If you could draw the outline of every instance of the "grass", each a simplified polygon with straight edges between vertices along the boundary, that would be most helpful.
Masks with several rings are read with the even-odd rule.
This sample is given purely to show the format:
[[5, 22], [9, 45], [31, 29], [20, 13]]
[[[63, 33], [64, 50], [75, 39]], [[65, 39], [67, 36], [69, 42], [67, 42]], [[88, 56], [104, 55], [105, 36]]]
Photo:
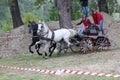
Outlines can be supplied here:
[[[76, 65], [79, 61], [79, 59], [78, 57], [81, 57], [82, 55], [83, 59], [80, 59], [81, 60], [85, 61], [84, 60], [85, 56], [83, 55], [75, 54], [69, 53], [71, 54], [64, 54], [60, 57], [56, 57], [54, 54], [53, 57], [46, 60], [41, 57], [37, 55], [24, 54], [12, 56], [5, 58], [0, 59], [0, 65], [6, 65], [16, 67], [23, 67], [23, 68], [25, 67], [30, 68], [34, 67], [35, 68], [46, 69], [55, 70], [61, 68], [67, 68], [68, 66], [71, 67], [74, 65]], [[26, 71], [13, 70], [7, 69], [1, 69], [0, 67], [0, 80], [120, 80], [120, 79], [116, 78], [108, 77], [98, 77], [92, 76], [76, 75], [66, 75], [68, 74], [58, 76], [56, 75], [48, 75], [34, 72]], [[73, 57], [75, 57], [77, 57], [75, 59]], [[71, 59], [69, 58], [73, 58], [73, 59]], [[69, 59], [71, 60], [68, 60]], [[74, 62], [75, 61], [77, 62]]]

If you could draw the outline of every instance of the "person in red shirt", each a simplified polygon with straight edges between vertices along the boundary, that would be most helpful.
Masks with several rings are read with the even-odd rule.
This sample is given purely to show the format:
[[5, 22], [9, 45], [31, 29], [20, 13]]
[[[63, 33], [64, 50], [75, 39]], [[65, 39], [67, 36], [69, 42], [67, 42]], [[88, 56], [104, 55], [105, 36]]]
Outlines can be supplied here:
[[83, 27], [82, 27], [78, 30], [77, 34], [80, 35], [84, 32], [86, 32], [86, 30], [91, 24], [91, 23], [88, 17], [86, 16], [87, 17], [83, 17], [81, 21], [78, 23], [76, 24], [79, 25], [83, 23]]
[[105, 35], [103, 28], [103, 23], [104, 21], [103, 16], [100, 12], [95, 10], [96, 9], [91, 9], [92, 13], [92, 17], [95, 25], [99, 27], [99, 28], [102, 32], [102, 35]]

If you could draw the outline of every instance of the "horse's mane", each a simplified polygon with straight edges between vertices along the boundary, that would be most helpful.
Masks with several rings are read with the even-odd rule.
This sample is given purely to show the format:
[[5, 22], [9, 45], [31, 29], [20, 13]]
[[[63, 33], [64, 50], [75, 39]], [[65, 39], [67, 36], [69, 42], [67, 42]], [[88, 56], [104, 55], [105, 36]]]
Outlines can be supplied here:
[[47, 24], [43, 21], [44, 22], [42, 22], [44, 26], [48, 29], [50, 29]]

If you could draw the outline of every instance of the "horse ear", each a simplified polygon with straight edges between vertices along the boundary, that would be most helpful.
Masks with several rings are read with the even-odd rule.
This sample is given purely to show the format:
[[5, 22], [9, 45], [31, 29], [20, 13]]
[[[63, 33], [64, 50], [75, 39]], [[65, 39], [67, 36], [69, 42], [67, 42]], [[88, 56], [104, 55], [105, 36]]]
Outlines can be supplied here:
[[41, 20], [39, 20], [39, 23], [41, 23]]
[[43, 24], [45, 24], [45, 21], [42, 21]]

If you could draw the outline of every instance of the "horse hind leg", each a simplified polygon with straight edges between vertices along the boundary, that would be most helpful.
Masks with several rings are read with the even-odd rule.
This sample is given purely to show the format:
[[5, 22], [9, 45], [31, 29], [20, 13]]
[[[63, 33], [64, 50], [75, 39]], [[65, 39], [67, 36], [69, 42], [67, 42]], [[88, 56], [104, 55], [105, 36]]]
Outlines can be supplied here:
[[67, 44], [68, 49], [71, 45], [71, 44], [68, 38], [64, 39], [64, 40]]
[[66, 41], [65, 43], [63, 39], [60, 43], [59, 48], [57, 55], [60, 56], [60, 53], [63, 52], [61, 51], [65, 49], [64, 48]]
[[54, 51], [56, 47], [56, 43], [54, 43], [50, 46], [49, 50], [50, 54], [49, 55], [51, 58], [53, 51], [54, 53]]

